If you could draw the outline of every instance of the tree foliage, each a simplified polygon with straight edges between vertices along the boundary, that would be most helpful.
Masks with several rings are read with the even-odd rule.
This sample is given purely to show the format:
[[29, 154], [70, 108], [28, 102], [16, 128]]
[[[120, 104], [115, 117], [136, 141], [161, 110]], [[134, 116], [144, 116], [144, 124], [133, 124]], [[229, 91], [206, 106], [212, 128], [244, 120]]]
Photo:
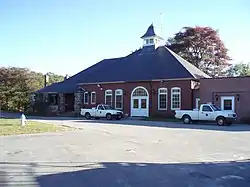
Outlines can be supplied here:
[[220, 76], [224, 75], [225, 73], [224, 69], [229, 66], [228, 60], [230, 59], [227, 53], [228, 49], [224, 45], [218, 34], [218, 32], [210, 27], [200, 27], [185, 27], [179, 32], [175, 34], [173, 38], [169, 38], [167, 43], [167, 47], [168, 47], [172, 50], [191, 63], [200, 69], [204, 72], [213, 77]]
[[248, 63], [241, 63], [243, 62], [239, 63], [233, 65], [229, 68], [227, 72], [228, 74], [228, 76], [250, 76], [250, 63], [246, 64]]
[[[38, 73], [30, 70], [26, 68], [8, 67], [0, 67], [0, 98], [1, 110], [5, 110], [16, 111], [24, 110], [29, 106], [30, 102], [30, 95], [31, 93], [40, 89], [44, 87], [44, 76], [42, 73]], [[49, 84], [51, 84], [55, 82], [58, 82], [63, 80], [63, 76], [52, 74], [54, 73], [49, 73], [50, 79]]]

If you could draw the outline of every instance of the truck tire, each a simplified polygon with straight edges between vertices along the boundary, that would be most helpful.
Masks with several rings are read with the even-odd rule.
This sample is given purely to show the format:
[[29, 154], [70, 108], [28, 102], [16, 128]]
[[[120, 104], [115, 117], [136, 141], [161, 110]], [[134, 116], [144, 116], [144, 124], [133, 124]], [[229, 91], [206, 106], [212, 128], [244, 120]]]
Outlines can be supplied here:
[[106, 119], [108, 120], [112, 120], [112, 116], [109, 112], [107, 115], [106, 113]]
[[191, 122], [192, 121], [190, 116], [188, 115], [184, 115], [182, 118], [184, 124], [190, 124]]
[[85, 114], [85, 118], [87, 119], [91, 119], [91, 116], [89, 112], [88, 112], [86, 113]]
[[217, 125], [220, 126], [224, 126], [226, 123], [226, 119], [224, 117], [220, 116], [216, 118]]

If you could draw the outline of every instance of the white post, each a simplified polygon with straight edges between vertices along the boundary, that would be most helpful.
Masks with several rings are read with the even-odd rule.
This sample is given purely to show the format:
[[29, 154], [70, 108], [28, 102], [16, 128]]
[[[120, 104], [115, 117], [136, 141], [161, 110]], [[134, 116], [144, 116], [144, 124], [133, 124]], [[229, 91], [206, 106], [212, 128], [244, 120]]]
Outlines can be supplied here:
[[27, 121], [26, 117], [23, 113], [21, 116], [21, 121], [20, 119], [21, 125], [21, 126], [25, 126]]

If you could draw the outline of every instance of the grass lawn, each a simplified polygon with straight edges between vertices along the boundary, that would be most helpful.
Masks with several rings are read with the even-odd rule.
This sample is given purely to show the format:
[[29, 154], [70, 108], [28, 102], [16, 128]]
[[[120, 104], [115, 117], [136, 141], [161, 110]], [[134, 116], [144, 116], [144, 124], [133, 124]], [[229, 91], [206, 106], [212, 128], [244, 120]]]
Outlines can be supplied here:
[[39, 133], [46, 132], [53, 132], [64, 131], [69, 130], [74, 128], [56, 126], [54, 125], [44, 123], [32, 121], [28, 121], [26, 125], [27, 126], [22, 127], [20, 124], [20, 120], [16, 119], [0, 119], [0, 136], [3, 135], [25, 134]]

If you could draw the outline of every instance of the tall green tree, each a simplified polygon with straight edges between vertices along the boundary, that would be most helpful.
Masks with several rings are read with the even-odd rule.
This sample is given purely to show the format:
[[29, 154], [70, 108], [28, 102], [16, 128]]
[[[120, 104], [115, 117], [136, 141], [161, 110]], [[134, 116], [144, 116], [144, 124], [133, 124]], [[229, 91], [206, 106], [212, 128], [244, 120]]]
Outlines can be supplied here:
[[238, 63], [233, 65], [229, 68], [227, 72], [228, 74], [228, 76], [250, 76], [250, 63], [246, 63], [240, 62], [242, 63]]
[[200, 27], [183, 27], [181, 31], [175, 34], [174, 37], [168, 39], [167, 43], [167, 47], [168, 47], [172, 50], [191, 63], [200, 69], [204, 72], [213, 77], [222, 76], [226, 74], [226, 71], [224, 71], [229, 65], [228, 61], [231, 59], [228, 55], [228, 49], [224, 45], [224, 44], [220, 38], [218, 32], [210, 27]]
[[[0, 95], [1, 109], [4, 110], [9, 110], [14, 111], [23, 110], [29, 106], [30, 102], [30, 94], [44, 87], [44, 76], [42, 73], [38, 73], [30, 70], [26, 68], [10, 67], [0, 67]], [[55, 82], [58, 82], [63, 80], [63, 76], [57, 75], [53, 73], [49, 73], [50, 79], [49, 84], [51, 84]]]

